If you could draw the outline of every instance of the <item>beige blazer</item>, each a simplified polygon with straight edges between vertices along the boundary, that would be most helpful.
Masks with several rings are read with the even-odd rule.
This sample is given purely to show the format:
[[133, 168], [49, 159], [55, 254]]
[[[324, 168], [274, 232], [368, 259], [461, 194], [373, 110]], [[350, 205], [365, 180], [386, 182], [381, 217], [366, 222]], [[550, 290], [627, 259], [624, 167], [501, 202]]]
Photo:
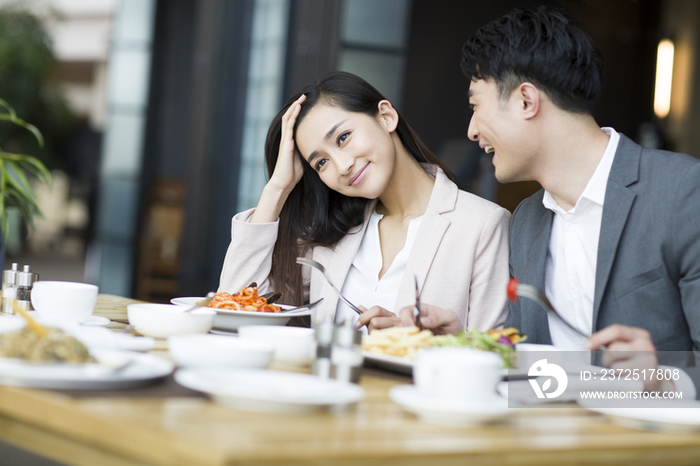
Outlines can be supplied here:
[[[421, 301], [455, 311], [464, 327], [486, 330], [502, 326], [506, 315], [506, 287], [509, 279], [508, 258], [508, 233], [510, 213], [492, 202], [461, 190], [437, 167], [426, 166], [426, 170], [435, 177], [434, 188], [410, 254], [393, 310], [396, 314], [402, 307], [415, 304], [414, 274], [418, 279]], [[262, 224], [247, 223], [255, 209], [236, 214], [232, 221], [232, 239], [222, 269], [219, 290], [234, 292], [253, 281], [258, 282], [260, 294], [271, 288], [268, 277], [271, 268], [272, 252], [277, 236], [278, 222]], [[352, 231], [332, 248], [316, 247], [309, 252], [313, 259], [324, 265], [334, 284], [341, 289], [363, 237], [371, 209], [369, 209], [364, 224]], [[338, 299], [320, 273], [305, 266], [304, 280], [310, 301], [325, 298], [312, 317], [312, 324], [335, 315]], [[355, 303], [370, 307], [372, 303]]]

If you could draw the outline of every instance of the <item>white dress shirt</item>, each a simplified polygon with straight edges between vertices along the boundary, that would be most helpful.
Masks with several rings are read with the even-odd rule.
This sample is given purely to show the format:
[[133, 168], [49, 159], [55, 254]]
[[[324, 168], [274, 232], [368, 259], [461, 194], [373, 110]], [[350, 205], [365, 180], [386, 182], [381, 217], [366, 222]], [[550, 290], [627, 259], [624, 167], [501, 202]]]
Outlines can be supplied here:
[[[553, 306], [567, 321], [588, 336], [592, 333], [593, 306], [598, 247], [607, 182], [620, 138], [618, 133], [612, 128], [601, 128], [610, 138], [604, 153], [596, 169], [573, 208], [567, 211], [560, 207], [550, 193], [545, 191], [543, 199], [544, 206], [554, 212], [545, 270], [545, 292]], [[569, 328], [556, 316], [549, 314], [548, 321], [553, 345], [566, 350], [581, 351], [585, 338]]]
[[[573, 208], [567, 211], [560, 207], [549, 192], [545, 191], [543, 199], [544, 206], [555, 213], [549, 242], [545, 273], [545, 292], [553, 307], [571, 324], [587, 335], [591, 335], [593, 320], [593, 306], [598, 247], [607, 182], [620, 138], [618, 133], [612, 128], [605, 127], [601, 129], [608, 134], [610, 138], [605, 151], [594, 173]], [[548, 322], [553, 345], [563, 350], [580, 352], [586, 338], [570, 329], [557, 317], [549, 313]], [[694, 384], [685, 371], [681, 370], [681, 378], [673, 382], [677, 390], [682, 391], [685, 399], [694, 399], [696, 392]], [[660, 369], [676, 369], [661, 364]]]
[[[373, 211], [370, 218], [362, 240], [342, 288], [342, 294], [352, 303], [357, 306], [361, 305], [367, 308], [378, 305], [392, 312], [397, 312], [393, 308], [396, 302], [397, 294], [412, 247], [423, 217], [410, 220], [404, 246], [396, 256], [385, 274], [379, 280], [379, 274], [383, 265], [378, 225], [383, 215]], [[348, 306], [339, 299], [337, 309], [339, 323], [348, 318], [354, 323], [359, 316]], [[361, 328], [363, 333], [367, 333], [367, 326]]]

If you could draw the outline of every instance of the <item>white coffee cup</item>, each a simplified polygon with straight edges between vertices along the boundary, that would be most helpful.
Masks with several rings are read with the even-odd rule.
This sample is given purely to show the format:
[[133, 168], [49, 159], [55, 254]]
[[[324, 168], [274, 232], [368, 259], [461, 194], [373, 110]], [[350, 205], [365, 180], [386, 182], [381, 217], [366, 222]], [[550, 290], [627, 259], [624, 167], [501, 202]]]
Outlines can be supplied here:
[[414, 363], [413, 370], [413, 379], [418, 390], [424, 394], [438, 398], [471, 401], [479, 401], [491, 399], [496, 395], [496, 384], [501, 380], [503, 363], [502, 358], [496, 353], [466, 348], [442, 347], [421, 349]]
[[31, 294], [31, 302], [38, 315], [44, 320], [65, 323], [71, 323], [84, 321], [93, 313], [97, 299], [98, 289], [96, 285], [75, 282], [57, 281], [38, 281], [33, 284]]

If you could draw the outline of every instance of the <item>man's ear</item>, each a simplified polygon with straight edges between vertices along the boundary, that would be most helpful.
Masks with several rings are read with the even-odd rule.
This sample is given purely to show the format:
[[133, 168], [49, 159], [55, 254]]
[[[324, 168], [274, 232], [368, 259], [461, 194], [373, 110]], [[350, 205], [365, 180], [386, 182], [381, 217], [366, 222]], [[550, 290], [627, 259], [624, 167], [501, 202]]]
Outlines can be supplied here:
[[399, 117], [397, 112], [392, 105], [388, 100], [383, 100], [378, 103], [378, 109], [377, 118], [380, 125], [386, 128], [390, 132], [395, 131], [398, 124]]
[[533, 84], [529, 82], [522, 82], [517, 90], [518, 96], [520, 103], [523, 116], [527, 119], [531, 119], [539, 113], [542, 95], [540, 90]]

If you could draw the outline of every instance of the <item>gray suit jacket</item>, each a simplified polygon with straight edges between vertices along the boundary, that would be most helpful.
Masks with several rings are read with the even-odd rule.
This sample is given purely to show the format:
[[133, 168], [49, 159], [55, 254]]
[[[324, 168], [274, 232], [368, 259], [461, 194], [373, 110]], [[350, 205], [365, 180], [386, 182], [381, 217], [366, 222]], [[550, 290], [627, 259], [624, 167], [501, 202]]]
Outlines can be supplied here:
[[[700, 161], [688, 155], [645, 149], [621, 134], [608, 182], [604, 205], [597, 261], [592, 329], [596, 331], [615, 323], [644, 328], [649, 331], [658, 350], [665, 351], [700, 350]], [[542, 206], [543, 189], [521, 203], [512, 216], [510, 238], [510, 274], [521, 281], [544, 289], [545, 266], [553, 216], [553, 212]], [[545, 310], [529, 300], [522, 300], [518, 303], [511, 303], [505, 326], [517, 327], [528, 336], [528, 342], [552, 344]]]

